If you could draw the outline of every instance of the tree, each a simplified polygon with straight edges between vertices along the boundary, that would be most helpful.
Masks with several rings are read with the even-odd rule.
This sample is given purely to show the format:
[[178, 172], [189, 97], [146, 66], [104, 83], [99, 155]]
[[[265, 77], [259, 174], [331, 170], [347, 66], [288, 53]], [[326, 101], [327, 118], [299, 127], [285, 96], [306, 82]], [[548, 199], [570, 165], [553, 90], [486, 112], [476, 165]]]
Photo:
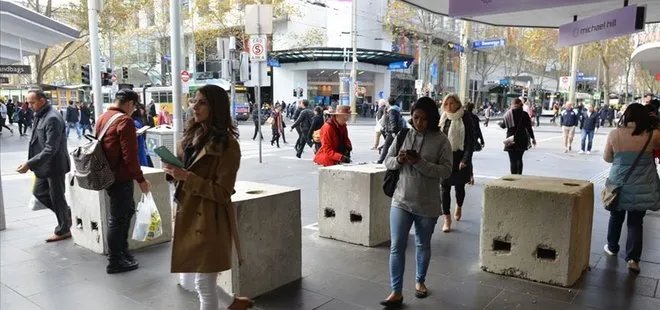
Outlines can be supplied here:
[[[473, 60], [477, 62], [475, 72], [479, 80], [479, 87], [480, 89], [485, 86], [486, 80], [503, 64], [505, 55], [503, 46], [496, 48], [479, 51], [478, 52]], [[473, 32], [473, 38], [476, 40], [492, 39], [493, 38], [501, 37], [501, 29], [491, 26], [484, 25], [475, 28]], [[481, 102], [482, 91], [478, 91], [475, 100], [477, 102]]]
[[626, 80], [628, 80], [631, 66], [630, 61], [631, 45], [630, 36], [623, 36], [607, 40], [592, 42], [584, 46], [583, 54], [588, 57], [592, 57], [597, 58], [601, 65], [603, 76], [602, 83], [603, 87], [604, 97], [607, 101], [617, 78], [613, 73], [622, 71], [626, 72]]
[[301, 34], [297, 34], [293, 36], [293, 41], [295, 42], [291, 48], [315, 47], [322, 46], [326, 43], [327, 39], [326, 31], [322, 29], [314, 28], [309, 28], [305, 32]]
[[641, 68], [637, 65], [635, 69], [635, 76], [636, 88], [640, 90], [643, 94], [648, 93], [652, 93], [656, 94], [660, 93], [660, 80], [657, 80], [655, 76], [648, 71]]

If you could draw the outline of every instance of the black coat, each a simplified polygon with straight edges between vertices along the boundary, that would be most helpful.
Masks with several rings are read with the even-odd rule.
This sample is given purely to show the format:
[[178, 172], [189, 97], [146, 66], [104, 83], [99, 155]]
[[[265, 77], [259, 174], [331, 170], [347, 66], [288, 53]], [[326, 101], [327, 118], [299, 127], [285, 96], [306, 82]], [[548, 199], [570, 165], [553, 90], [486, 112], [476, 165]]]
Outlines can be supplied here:
[[531, 120], [528, 113], [519, 108], [512, 110], [515, 126], [513, 127], [506, 127], [505, 121], [501, 123], [501, 127], [507, 129], [506, 137], [514, 136], [514, 144], [509, 147], [505, 147], [505, 151], [524, 151], [528, 150], [530, 139], [535, 139], [533, 129], [531, 125]]
[[[458, 150], [453, 152], [453, 163], [452, 174], [449, 179], [444, 180], [442, 184], [445, 185], [463, 185], [468, 183], [471, 178], [471, 169], [469, 167], [472, 163], [472, 157], [474, 149], [474, 144], [475, 138], [474, 127], [471, 115], [473, 115], [466, 111], [462, 117], [463, 125], [465, 126], [464, 145], [463, 150]], [[440, 124], [443, 133], [448, 134], [448, 131], [451, 124], [451, 120], [447, 120], [444, 124]], [[469, 166], [459, 170], [459, 165], [462, 162]]]
[[308, 109], [304, 109], [297, 114], [299, 114], [296, 119], [294, 123], [292, 124], [291, 128], [299, 128], [301, 133], [305, 136], [307, 134], [312, 124], [312, 120], [314, 116], [314, 112], [312, 110]]
[[312, 141], [314, 131], [321, 129], [324, 123], [324, 119], [323, 115], [315, 115], [312, 119], [312, 123], [307, 134], [308, 140], [308, 141]]
[[46, 105], [36, 115], [35, 127], [29, 144], [28, 160], [27, 164], [38, 178], [45, 178], [64, 175], [70, 171], [70, 160], [68, 155], [65, 124], [64, 120], [61, 115], [55, 108], [50, 105]]
[[91, 114], [92, 114], [91, 110], [87, 107], [82, 107], [80, 110], [80, 124], [83, 125], [87, 125], [91, 124]]
[[581, 116], [580, 123], [580, 129], [594, 130], [599, 127], [600, 123], [600, 118], [599, 113], [595, 112], [591, 113], [591, 117], [588, 116], [588, 112], [584, 111]]
[[399, 111], [395, 109], [390, 109], [387, 122], [386, 131], [391, 134], [395, 134], [402, 130], [402, 117], [400, 111]]

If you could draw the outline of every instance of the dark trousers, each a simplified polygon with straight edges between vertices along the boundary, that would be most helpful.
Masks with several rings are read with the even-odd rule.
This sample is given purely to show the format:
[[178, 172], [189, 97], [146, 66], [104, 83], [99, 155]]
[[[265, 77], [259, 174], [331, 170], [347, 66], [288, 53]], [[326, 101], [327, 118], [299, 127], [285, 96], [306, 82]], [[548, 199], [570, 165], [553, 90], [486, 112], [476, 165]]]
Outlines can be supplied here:
[[623, 223], [627, 213], [628, 217], [627, 222], [627, 230], [628, 228], [626, 247], [626, 254], [625, 261], [632, 260], [639, 262], [641, 257], [643, 241], [643, 219], [647, 211], [610, 211], [610, 216], [607, 237], [608, 249], [616, 254], [620, 250], [619, 243]]
[[283, 128], [281, 134], [282, 140], [284, 143], [288, 143], [286, 141], [285, 134], [285, 130], [286, 132], [285, 128]]
[[378, 164], [382, 164], [387, 156], [389, 149], [393, 142], [395, 138], [395, 134], [389, 133], [387, 133], [387, 134], [384, 141], [383, 147], [381, 151], [379, 161], [378, 159]]
[[124, 181], [116, 182], [106, 190], [110, 198], [110, 209], [108, 221], [108, 230], [107, 237], [109, 260], [117, 259], [123, 252], [128, 251], [128, 244], [129, 230], [132, 218], [135, 212], [134, 191], [134, 185], [132, 180], [130, 181]]
[[272, 134], [271, 145], [274, 145], [272, 144], [277, 143], [277, 147], [281, 147], [279, 146], [279, 142], [280, 134], [279, 129], [275, 128], [272, 129]]
[[539, 127], [540, 125], [540, 114], [538, 114], [535, 116], [536, 120], [536, 127]]
[[62, 235], [70, 232], [71, 220], [71, 211], [65, 199], [65, 174], [54, 176], [47, 178], [37, 178], [34, 185], [33, 194], [37, 200], [54, 212], [58, 223], [54, 231], [55, 235]]
[[510, 162], [510, 170], [511, 174], [513, 174], [522, 175], [523, 169], [523, 159], [524, 151], [508, 151]]
[[259, 125], [256, 121], [254, 124], [254, 131], [253, 140], [255, 140], [258, 134], [260, 137], [260, 139], [263, 139], [263, 135], [259, 130]]
[[22, 135], [27, 134], [27, 132], [28, 126], [22, 122], [18, 122], [19, 128], [19, 134]]
[[[451, 185], [442, 185], [442, 207], [444, 215], [451, 215], [450, 209], [451, 205]], [[455, 191], [456, 201], [457, 205], [461, 207], [463, 206], [466, 194], [465, 193], [465, 183], [460, 185], [454, 185]]]
[[0, 118], [1, 125], [0, 128], [0, 132], [2, 132], [2, 129], [3, 127], [11, 131], [12, 131], [12, 129], [6, 125], [6, 119], [2, 118]]
[[484, 127], [488, 127], [488, 126], [490, 119], [491, 118], [485, 118], [484, 125]]
[[297, 152], [298, 153], [302, 153], [303, 149], [304, 150], [306, 143], [307, 145], [307, 140], [304, 133], [303, 132], [298, 126], [296, 129], [296, 130], [298, 134], [298, 138], [296, 142], [295, 149]]

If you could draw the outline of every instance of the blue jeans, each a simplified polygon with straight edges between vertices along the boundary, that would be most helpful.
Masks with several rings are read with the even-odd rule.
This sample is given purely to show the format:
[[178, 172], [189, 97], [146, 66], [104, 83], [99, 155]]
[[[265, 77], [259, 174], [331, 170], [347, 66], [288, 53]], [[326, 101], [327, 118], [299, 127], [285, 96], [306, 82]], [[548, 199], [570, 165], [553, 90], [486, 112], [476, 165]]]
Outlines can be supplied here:
[[82, 135], [81, 127], [80, 129], [79, 123], [73, 123], [69, 122], [68, 124], [67, 122], [66, 135], [68, 139], [69, 133], [71, 128], [74, 128], [76, 131], [79, 139]]
[[431, 252], [430, 242], [438, 217], [426, 217], [417, 215], [396, 207], [391, 207], [390, 220], [391, 241], [390, 260], [390, 270], [391, 288], [394, 293], [398, 294], [402, 294], [403, 278], [405, 267], [405, 255], [409, 233], [413, 223], [415, 224], [416, 262], [416, 282], [422, 284], [424, 283], [430, 260]]
[[610, 216], [608, 228], [607, 239], [608, 249], [614, 253], [618, 253], [620, 249], [619, 244], [623, 223], [626, 217], [626, 212], [628, 217], [627, 222], [627, 226], [628, 232], [627, 236], [625, 261], [632, 260], [639, 262], [642, 253], [643, 239], [643, 219], [647, 211], [621, 211], [610, 211]]
[[[581, 150], [584, 151], [591, 151], [592, 147], [594, 134], [595, 130], [582, 129], [581, 146]], [[588, 146], [585, 150], [585, 141], [588, 137]]]

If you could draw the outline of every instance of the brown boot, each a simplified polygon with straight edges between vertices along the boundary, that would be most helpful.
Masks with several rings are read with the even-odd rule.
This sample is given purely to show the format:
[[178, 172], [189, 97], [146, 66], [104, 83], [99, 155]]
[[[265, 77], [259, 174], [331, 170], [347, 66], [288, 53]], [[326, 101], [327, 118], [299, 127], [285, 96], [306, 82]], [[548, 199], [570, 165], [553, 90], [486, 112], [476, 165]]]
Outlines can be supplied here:
[[452, 225], [451, 215], [444, 215], [444, 221], [443, 228], [443, 232], [447, 233], [451, 231], [451, 223]]
[[233, 310], [244, 310], [253, 308], [253, 307], [255, 303], [254, 301], [246, 297], [235, 297], [233, 302], [228, 308], [228, 309]]
[[457, 205], [454, 215], [456, 221], [460, 221], [460, 220], [462, 216], [462, 207], [458, 206]]

